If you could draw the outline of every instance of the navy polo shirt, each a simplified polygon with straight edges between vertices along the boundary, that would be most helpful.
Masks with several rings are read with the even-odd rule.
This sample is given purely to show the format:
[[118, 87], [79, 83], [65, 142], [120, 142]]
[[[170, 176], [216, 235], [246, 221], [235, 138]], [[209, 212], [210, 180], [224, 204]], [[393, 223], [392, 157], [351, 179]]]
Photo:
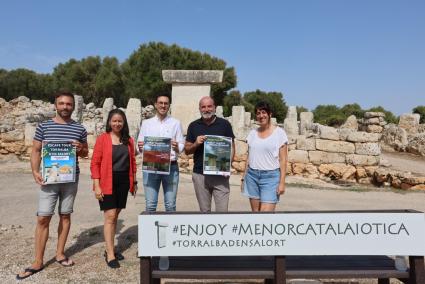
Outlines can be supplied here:
[[[230, 137], [233, 139], [235, 138], [231, 125], [228, 121], [217, 116], [215, 120], [212, 124], [208, 125], [201, 118], [190, 123], [188, 127], [187, 133], [186, 140], [191, 143], [195, 143], [197, 137], [204, 135], [216, 135]], [[203, 174], [203, 160], [204, 144], [199, 145], [194, 152], [194, 163], [193, 172]]]

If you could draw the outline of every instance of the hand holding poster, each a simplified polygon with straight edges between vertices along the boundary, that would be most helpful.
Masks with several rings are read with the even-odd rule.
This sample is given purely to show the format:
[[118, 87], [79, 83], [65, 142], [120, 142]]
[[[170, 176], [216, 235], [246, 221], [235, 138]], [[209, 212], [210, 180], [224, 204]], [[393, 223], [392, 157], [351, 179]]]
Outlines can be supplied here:
[[152, 173], [169, 175], [170, 171], [171, 151], [171, 138], [160, 137], [144, 136], [143, 156], [142, 171], [149, 173]]
[[67, 141], [42, 141], [42, 174], [43, 180], [45, 184], [51, 184], [62, 183], [75, 182], [76, 164], [76, 148], [71, 142]]
[[204, 143], [204, 164], [203, 173], [207, 175], [221, 175], [230, 176], [231, 164], [231, 153], [232, 139], [229, 137], [209, 135], [206, 135], [207, 138]]

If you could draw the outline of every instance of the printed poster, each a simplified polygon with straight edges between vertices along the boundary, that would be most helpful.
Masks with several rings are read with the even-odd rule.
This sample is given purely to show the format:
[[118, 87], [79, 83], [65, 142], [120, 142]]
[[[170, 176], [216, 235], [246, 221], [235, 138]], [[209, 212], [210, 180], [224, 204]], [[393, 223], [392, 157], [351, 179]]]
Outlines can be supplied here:
[[71, 142], [67, 141], [42, 141], [42, 174], [43, 180], [45, 184], [51, 184], [64, 183], [75, 182], [77, 156], [76, 155], [76, 148]]
[[171, 157], [171, 138], [160, 137], [144, 136], [143, 156], [142, 171], [144, 172], [169, 175], [170, 171]]
[[204, 157], [203, 173], [207, 175], [225, 175], [230, 176], [231, 166], [231, 155], [232, 139], [229, 137], [222, 136], [206, 135], [207, 138], [204, 143]]

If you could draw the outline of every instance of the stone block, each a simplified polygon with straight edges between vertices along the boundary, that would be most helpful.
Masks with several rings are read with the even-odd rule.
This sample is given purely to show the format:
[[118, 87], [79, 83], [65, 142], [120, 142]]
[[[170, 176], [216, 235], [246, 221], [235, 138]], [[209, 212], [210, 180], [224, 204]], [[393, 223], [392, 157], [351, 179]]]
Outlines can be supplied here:
[[403, 114], [400, 116], [399, 123], [399, 127], [405, 129], [408, 134], [416, 134], [418, 131], [419, 123], [420, 119], [420, 115], [415, 113], [416, 114]]
[[284, 129], [288, 136], [292, 136], [300, 134], [299, 133], [298, 123], [296, 119], [290, 118], [285, 118], [284, 123]]
[[0, 140], [3, 142], [15, 142], [24, 140], [24, 135], [23, 131], [17, 129], [15, 130], [14, 130], [0, 134]]
[[236, 139], [235, 140], [235, 155], [240, 157], [242, 156], [246, 156], [248, 152], [248, 144], [246, 142]]
[[288, 151], [296, 150], [297, 149], [297, 145], [295, 144], [289, 144], [288, 147]]
[[109, 112], [114, 108], [114, 99], [112, 98], [106, 98], [103, 104], [102, 111], [103, 121], [103, 125], [106, 126], [106, 124]]
[[343, 164], [345, 163], [334, 163], [332, 164], [321, 164], [318, 168], [319, 172], [324, 174], [327, 176], [331, 176], [335, 179], [342, 179], [346, 180], [353, 179], [357, 170], [354, 166]]
[[357, 119], [355, 115], [350, 115], [345, 122], [341, 127], [343, 129], [351, 129], [357, 131], [358, 129], [358, 124]]
[[309, 159], [308, 152], [303, 150], [293, 150], [288, 152], [288, 161], [292, 163], [309, 163]]
[[357, 131], [352, 129], [346, 128], [342, 128], [338, 129], [338, 131], [340, 140], [345, 141], [347, 140], [347, 138], [351, 133]]
[[366, 130], [366, 132], [371, 133], [382, 133], [383, 129], [383, 127], [379, 125], [367, 125]]
[[356, 169], [356, 178], [359, 179], [360, 179], [368, 177], [367, 173], [364, 167], [361, 167], [357, 166]]
[[344, 163], [345, 161], [345, 154], [340, 153], [336, 153], [320, 151], [309, 151], [308, 153], [310, 162], [314, 164], [325, 164], [336, 163]]
[[381, 117], [385, 117], [385, 114], [382, 112], [365, 112], [364, 117], [365, 118]]
[[425, 156], [425, 133], [416, 133], [418, 134], [409, 135], [408, 138], [408, 144], [406, 147], [406, 151], [417, 155]]
[[142, 107], [140, 99], [132, 98], [130, 98], [127, 105], [126, 111], [126, 115], [129, 128], [130, 132], [130, 136], [136, 139], [138, 135], [140, 128], [142, 116]]
[[381, 148], [379, 143], [372, 143], [368, 142], [370, 143], [355, 143], [355, 154], [364, 155], [371, 155], [376, 156], [381, 154]]
[[162, 76], [164, 81], [168, 83], [183, 83], [202, 84], [221, 83], [223, 78], [223, 70], [162, 70]]
[[368, 118], [363, 120], [363, 124], [368, 125], [375, 125], [373, 124], [379, 125], [381, 121], [380, 122], [380, 117], [371, 117], [373, 118]]
[[24, 145], [27, 146], [32, 146], [33, 142], [33, 139], [35, 135], [36, 129], [36, 125], [31, 123], [27, 123], [26, 125], [25, 123], [24, 138]]
[[319, 137], [322, 139], [335, 140], [339, 140], [339, 136], [340, 136], [336, 128], [331, 127], [322, 125], [320, 125], [318, 129], [319, 133]]
[[319, 177], [319, 173], [317, 169], [317, 167], [310, 163], [293, 163], [292, 166], [292, 173], [295, 175], [302, 175], [309, 178], [317, 178]]
[[398, 151], [404, 151], [408, 145], [408, 141], [407, 134], [406, 130], [394, 124], [389, 124], [385, 129], [382, 134], [382, 142], [392, 148]]
[[223, 107], [221, 106], [217, 106], [216, 109], [216, 116], [222, 118], [224, 117], [223, 112]]
[[379, 156], [360, 155], [356, 154], [347, 154], [346, 159], [346, 163], [357, 166], [368, 166], [379, 165]]
[[347, 153], [354, 153], [355, 149], [355, 147], [353, 143], [342, 141], [336, 141], [320, 139], [316, 139], [316, 149], [319, 150], [328, 152]]
[[358, 132], [353, 132], [349, 134], [347, 138], [347, 141], [354, 142], [362, 142], [360, 143], [367, 142], [378, 142], [381, 135], [376, 133]]
[[297, 120], [297, 111], [296, 106], [289, 106], [288, 109], [286, 116], [286, 118], [293, 119], [293, 120]]
[[82, 96], [78, 95], [74, 95], [74, 110], [71, 117], [74, 120], [78, 122], [80, 122], [82, 121], [82, 117], [84, 105], [84, 101]]
[[309, 151], [312, 150], [316, 150], [316, 143], [315, 138], [306, 138], [306, 136], [301, 135], [297, 137], [296, 144], [296, 148], [299, 150], [305, 150]]
[[300, 134], [302, 134], [302, 135], [306, 133], [311, 124], [313, 124], [314, 114], [311, 112], [301, 112], [300, 115]]
[[425, 184], [420, 184], [416, 185], [410, 188], [410, 189], [415, 190], [424, 190], [425, 192]]

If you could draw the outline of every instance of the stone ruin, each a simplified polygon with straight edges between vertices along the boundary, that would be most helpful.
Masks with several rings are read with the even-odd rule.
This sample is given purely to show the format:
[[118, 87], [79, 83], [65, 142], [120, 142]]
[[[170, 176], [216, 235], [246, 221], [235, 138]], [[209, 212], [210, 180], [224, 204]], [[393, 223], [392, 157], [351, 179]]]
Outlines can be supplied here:
[[[301, 112], [298, 122], [296, 107], [290, 106], [283, 125], [277, 125], [284, 128], [289, 137], [287, 174], [321, 179], [329, 181], [335, 180], [365, 184], [388, 185], [398, 188], [425, 189], [425, 177], [416, 177], [409, 173], [396, 172], [384, 167], [380, 158], [381, 150], [405, 151], [425, 156], [425, 126], [419, 123], [419, 116], [414, 114], [402, 115], [398, 125], [385, 123], [383, 112], [366, 112], [363, 118], [358, 119], [352, 115], [339, 129], [314, 123], [313, 112]], [[55, 112], [53, 104], [37, 100], [30, 100], [26, 97], [19, 97], [8, 102], [0, 97], [0, 158], [12, 153], [22, 159], [28, 160], [35, 129], [37, 124], [54, 116]], [[163, 74], [164, 80], [172, 84], [172, 99], [171, 114], [187, 124], [198, 117], [198, 103], [200, 98], [210, 94], [210, 84], [221, 82], [223, 71], [167, 70]], [[112, 98], [106, 99], [102, 107], [97, 107], [92, 103], [85, 104], [81, 96], [76, 96], [76, 107], [72, 117], [83, 124], [87, 130], [90, 152], [98, 135], [103, 132], [108, 112], [116, 107]], [[245, 169], [248, 149], [246, 138], [250, 130], [257, 126], [243, 106], [234, 106], [230, 117], [225, 117], [231, 124], [235, 134], [236, 150], [232, 173], [240, 173]], [[150, 105], [143, 108], [139, 99], [131, 98], [125, 110], [129, 124], [131, 136], [137, 137], [142, 120], [154, 116], [154, 107]], [[190, 172], [193, 166], [192, 156], [183, 154], [178, 158], [181, 172]], [[217, 115], [223, 118], [223, 107], [217, 106]], [[185, 111], [184, 105], [191, 105], [191, 112]], [[197, 95], [193, 97], [187, 97], [187, 93]]]

